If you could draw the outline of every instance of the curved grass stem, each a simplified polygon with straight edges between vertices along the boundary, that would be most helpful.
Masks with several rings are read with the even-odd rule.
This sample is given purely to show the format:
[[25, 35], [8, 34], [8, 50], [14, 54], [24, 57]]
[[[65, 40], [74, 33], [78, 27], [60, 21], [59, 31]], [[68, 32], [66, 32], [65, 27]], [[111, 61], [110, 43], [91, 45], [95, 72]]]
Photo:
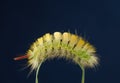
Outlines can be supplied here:
[[81, 83], [85, 83], [85, 68], [83, 67], [81, 67], [82, 73]]
[[36, 76], [35, 83], [38, 83], [38, 77], [39, 71], [41, 64], [40, 64], [37, 69], [36, 74]]
[[[82, 72], [82, 74], [81, 83], [85, 83], [85, 68], [81, 66], [80, 65]], [[41, 64], [40, 64], [37, 69], [36, 74], [36, 76], [35, 83], [38, 83], [38, 77], [39, 71]]]

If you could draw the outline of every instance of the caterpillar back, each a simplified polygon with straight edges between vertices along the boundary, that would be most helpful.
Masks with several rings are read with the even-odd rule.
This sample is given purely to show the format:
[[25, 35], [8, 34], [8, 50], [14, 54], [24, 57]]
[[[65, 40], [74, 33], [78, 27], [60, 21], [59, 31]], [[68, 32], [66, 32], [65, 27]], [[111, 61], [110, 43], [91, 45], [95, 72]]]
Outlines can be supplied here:
[[38, 65], [45, 61], [47, 59], [57, 57], [63, 57], [67, 59], [71, 59], [76, 63], [83, 66], [84, 67], [93, 67], [98, 64], [98, 57], [97, 59], [95, 52], [96, 54], [96, 51], [94, 47], [88, 42], [86, 41], [81, 37], [77, 35], [69, 33], [70, 32], [63, 32], [65, 33], [58, 32], [54, 32], [54, 34], [47, 33], [42, 37], [38, 38], [31, 46], [29, 50], [27, 51], [26, 56], [19, 57], [15, 58], [15, 60], [24, 59], [22, 58], [27, 58], [28, 60], [28, 65], [30, 65], [32, 70], [33, 70], [37, 69]]

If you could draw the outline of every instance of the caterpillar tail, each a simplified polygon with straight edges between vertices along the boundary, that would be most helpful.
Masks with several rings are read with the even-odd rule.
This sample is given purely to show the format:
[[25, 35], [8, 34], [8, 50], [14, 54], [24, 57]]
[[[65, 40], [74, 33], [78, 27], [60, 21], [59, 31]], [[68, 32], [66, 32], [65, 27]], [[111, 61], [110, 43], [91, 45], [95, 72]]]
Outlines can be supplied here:
[[15, 61], [20, 60], [26, 59], [30, 56], [28, 55], [22, 55], [14, 58]]

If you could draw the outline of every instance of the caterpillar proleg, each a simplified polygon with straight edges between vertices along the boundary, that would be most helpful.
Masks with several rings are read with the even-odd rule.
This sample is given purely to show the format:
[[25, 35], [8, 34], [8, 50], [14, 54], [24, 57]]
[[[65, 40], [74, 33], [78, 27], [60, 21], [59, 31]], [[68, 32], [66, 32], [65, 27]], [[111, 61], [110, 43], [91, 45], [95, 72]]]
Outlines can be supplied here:
[[26, 58], [28, 59], [28, 65], [31, 66], [31, 70], [37, 70], [36, 75], [36, 83], [38, 83], [38, 72], [41, 64], [47, 59], [53, 58], [56, 57], [63, 57], [67, 59], [71, 59], [74, 62], [80, 66], [83, 72], [82, 75], [82, 79], [81, 83], [84, 83], [84, 72], [86, 67], [91, 67], [91, 68], [96, 66], [98, 63], [98, 57], [96, 55], [96, 51], [95, 47], [91, 45], [88, 41], [84, 40], [82, 37], [75, 34], [74, 34], [67, 32], [62, 33], [60, 32], [54, 32], [53, 34], [47, 33], [41, 37], [36, 40], [30, 47], [27, 52], [25, 56], [21, 56], [14, 59], [17, 60], [18, 60]]

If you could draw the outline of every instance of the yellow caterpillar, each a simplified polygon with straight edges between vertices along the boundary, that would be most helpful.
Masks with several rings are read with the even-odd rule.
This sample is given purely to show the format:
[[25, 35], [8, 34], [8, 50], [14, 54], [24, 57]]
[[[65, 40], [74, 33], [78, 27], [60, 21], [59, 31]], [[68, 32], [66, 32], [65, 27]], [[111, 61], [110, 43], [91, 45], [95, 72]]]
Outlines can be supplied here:
[[31, 70], [36, 70], [37, 68], [36, 79], [36, 83], [38, 83], [37, 75], [38, 73], [39, 68], [42, 63], [43, 62], [47, 59], [57, 57], [63, 57], [67, 59], [70, 59], [79, 65], [83, 71], [82, 82], [83, 83], [84, 83], [84, 68], [87, 67], [93, 67], [98, 64], [98, 58], [95, 53], [96, 53], [96, 51], [94, 47], [88, 42], [86, 41], [81, 37], [77, 35], [69, 33], [70, 32], [63, 32], [65, 33], [58, 32], [54, 32], [54, 34], [47, 33], [42, 37], [38, 38], [31, 46], [29, 50], [27, 52], [25, 56], [21, 56], [14, 59], [17, 60], [18, 60], [26, 58], [28, 59], [28, 65], [32, 66], [31, 67]]

